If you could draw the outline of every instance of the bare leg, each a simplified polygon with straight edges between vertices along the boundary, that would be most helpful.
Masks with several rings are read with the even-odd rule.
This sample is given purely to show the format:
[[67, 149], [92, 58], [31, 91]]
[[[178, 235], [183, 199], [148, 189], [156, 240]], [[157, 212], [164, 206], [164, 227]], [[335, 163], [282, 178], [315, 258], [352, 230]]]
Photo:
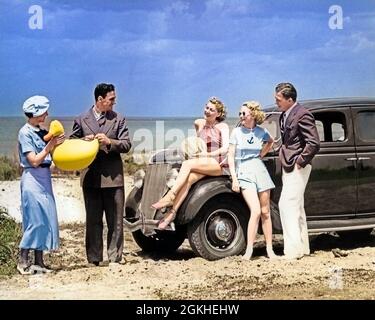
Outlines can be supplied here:
[[167, 212], [165, 216], [161, 221], [158, 226], [159, 229], [164, 230], [175, 218], [176, 213], [179, 207], [180, 207], [187, 195], [189, 190], [193, 184], [203, 178], [206, 175], [195, 173], [190, 173], [188, 177], [187, 183], [185, 183], [178, 193], [174, 201], [172, 209]]
[[262, 227], [265, 238], [266, 244], [267, 256], [271, 259], [272, 259], [277, 257], [273, 251], [272, 244], [272, 224], [270, 212], [270, 190], [265, 190], [267, 191], [260, 192], [259, 195], [260, 205], [261, 209], [261, 213]]
[[218, 162], [213, 158], [200, 158], [196, 159], [187, 160], [183, 162], [178, 175], [176, 181], [174, 185], [168, 193], [161, 199], [156, 203], [152, 204], [153, 209], [159, 209], [170, 206], [174, 203], [175, 197], [184, 186], [186, 184], [189, 177], [190, 173], [196, 173], [204, 175], [214, 176], [218, 176], [222, 174], [221, 168]]
[[257, 232], [261, 211], [260, 204], [257, 192], [255, 188], [250, 188], [248, 189], [243, 189], [242, 192], [244, 198], [250, 210], [250, 218], [248, 226], [247, 235], [247, 247], [245, 255], [242, 258], [250, 260], [253, 252], [253, 245]]
[[175, 200], [173, 204], [173, 209], [175, 209], [177, 211], [185, 199], [192, 185], [207, 175], [191, 172], [188, 177], [187, 183], [185, 183], [178, 193]]
[[221, 168], [217, 161], [213, 158], [199, 158], [187, 160], [183, 162], [175, 183], [171, 189], [176, 195], [186, 182], [191, 172], [197, 173], [210, 176], [217, 176], [221, 175]]

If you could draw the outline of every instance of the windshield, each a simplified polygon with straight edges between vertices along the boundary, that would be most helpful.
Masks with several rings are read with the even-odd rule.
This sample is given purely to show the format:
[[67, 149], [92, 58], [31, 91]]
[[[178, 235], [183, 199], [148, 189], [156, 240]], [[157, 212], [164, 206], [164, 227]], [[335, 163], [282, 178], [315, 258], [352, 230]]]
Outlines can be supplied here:
[[261, 125], [261, 127], [266, 128], [269, 132], [272, 137], [277, 141], [280, 137], [279, 123], [279, 119], [280, 113], [275, 113], [271, 112], [273, 113], [266, 113], [266, 119]]

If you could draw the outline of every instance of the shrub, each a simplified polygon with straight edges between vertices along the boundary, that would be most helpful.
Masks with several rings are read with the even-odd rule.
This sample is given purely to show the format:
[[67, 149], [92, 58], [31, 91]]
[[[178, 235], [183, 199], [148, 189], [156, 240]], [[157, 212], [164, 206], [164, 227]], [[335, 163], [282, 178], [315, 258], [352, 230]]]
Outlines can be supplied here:
[[21, 225], [17, 223], [14, 219], [9, 216], [4, 208], [0, 207], [0, 275], [10, 275], [15, 273], [18, 259], [18, 251], [19, 253], [18, 245], [21, 239], [22, 233]]
[[19, 165], [17, 161], [12, 160], [9, 158], [5, 156], [0, 156], [0, 180], [15, 180], [18, 176], [19, 178]]
[[[147, 163], [142, 158], [142, 161], [135, 161], [133, 153], [130, 153], [122, 155], [123, 164], [124, 166], [124, 172], [129, 175], [134, 175], [134, 173], [141, 169], [144, 169], [147, 165]], [[143, 158], [146, 158], [141, 156], [145, 154], [142, 154], [142, 155], [139, 155]]]

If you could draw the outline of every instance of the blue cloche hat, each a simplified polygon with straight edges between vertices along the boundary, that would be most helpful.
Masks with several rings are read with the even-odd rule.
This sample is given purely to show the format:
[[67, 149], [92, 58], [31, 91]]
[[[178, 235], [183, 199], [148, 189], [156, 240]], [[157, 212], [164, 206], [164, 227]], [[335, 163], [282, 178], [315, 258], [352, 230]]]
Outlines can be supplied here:
[[29, 98], [24, 102], [23, 107], [23, 111], [26, 113], [30, 113], [34, 116], [32, 117], [37, 117], [41, 115], [47, 111], [49, 107], [49, 99], [44, 96], [40, 96], [36, 95]]

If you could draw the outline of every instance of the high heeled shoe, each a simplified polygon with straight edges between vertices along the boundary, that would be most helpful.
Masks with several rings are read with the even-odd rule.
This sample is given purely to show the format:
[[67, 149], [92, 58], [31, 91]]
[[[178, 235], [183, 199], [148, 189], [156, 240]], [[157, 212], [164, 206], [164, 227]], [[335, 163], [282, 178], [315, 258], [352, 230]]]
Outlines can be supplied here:
[[175, 229], [174, 224], [173, 222], [176, 217], [176, 212], [174, 209], [170, 209], [168, 213], [166, 213], [165, 217], [160, 220], [158, 225], [158, 229], [160, 230], [164, 230], [170, 225], [172, 230], [174, 231]]
[[173, 205], [173, 201], [175, 200], [176, 194], [171, 190], [169, 190], [168, 193], [157, 202], [151, 205], [152, 208], [157, 210], [160, 209], [167, 207], [169, 207]]

